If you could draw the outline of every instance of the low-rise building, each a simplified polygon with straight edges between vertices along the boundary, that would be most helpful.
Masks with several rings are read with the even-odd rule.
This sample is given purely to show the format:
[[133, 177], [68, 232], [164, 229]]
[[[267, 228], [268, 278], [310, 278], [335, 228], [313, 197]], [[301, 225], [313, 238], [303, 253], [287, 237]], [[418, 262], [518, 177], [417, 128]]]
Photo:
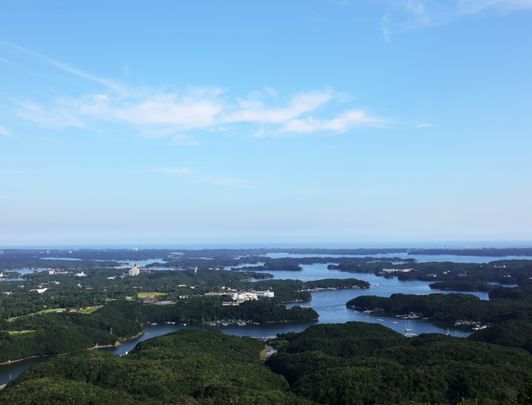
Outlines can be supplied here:
[[134, 264], [132, 268], [128, 271], [128, 275], [132, 277], [138, 276], [140, 273], [140, 267], [136, 264]]
[[65, 270], [61, 269], [49, 269], [48, 272], [49, 275], [65, 275], [69, 274], [69, 272]]
[[37, 292], [38, 294], [42, 294], [48, 290], [48, 288], [46, 287], [42, 288], [39, 288], [31, 289], [30, 292]]
[[274, 298], [275, 295], [273, 291], [269, 290], [264, 290], [266, 291], [254, 291], [258, 298]]
[[254, 292], [241, 292], [233, 294], [235, 296], [234, 300], [242, 302], [249, 301], [254, 301], [258, 299], [258, 297], [256, 293]]
[[405, 273], [410, 272], [414, 269], [410, 268], [384, 268], [383, 267], [382, 272], [387, 273]]

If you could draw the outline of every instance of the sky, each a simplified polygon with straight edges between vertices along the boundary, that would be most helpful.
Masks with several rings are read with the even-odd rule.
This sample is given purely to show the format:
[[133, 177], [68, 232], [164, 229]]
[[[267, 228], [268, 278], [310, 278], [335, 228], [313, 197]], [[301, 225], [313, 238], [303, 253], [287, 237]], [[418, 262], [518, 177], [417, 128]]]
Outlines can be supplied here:
[[44, 245], [271, 244], [380, 244], [408, 242], [508, 241], [518, 243], [532, 240], [532, 0], [423, 0], [113, 1], [18, 1], [0, 1], [0, 246]]

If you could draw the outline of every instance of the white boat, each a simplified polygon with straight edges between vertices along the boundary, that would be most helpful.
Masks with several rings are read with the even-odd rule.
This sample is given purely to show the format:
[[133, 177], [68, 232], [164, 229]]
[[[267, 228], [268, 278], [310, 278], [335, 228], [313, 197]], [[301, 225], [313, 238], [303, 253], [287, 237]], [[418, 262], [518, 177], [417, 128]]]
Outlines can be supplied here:
[[417, 336], [417, 334], [413, 332], [413, 327], [412, 329], [411, 324], [409, 320], [407, 324], [407, 325], [404, 330], [404, 336], [409, 337], [413, 337]]

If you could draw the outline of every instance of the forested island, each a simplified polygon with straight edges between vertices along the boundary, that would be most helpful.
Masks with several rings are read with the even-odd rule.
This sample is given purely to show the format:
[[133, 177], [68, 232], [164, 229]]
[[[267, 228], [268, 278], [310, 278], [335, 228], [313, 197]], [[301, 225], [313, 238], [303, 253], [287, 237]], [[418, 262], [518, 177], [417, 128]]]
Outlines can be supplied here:
[[405, 263], [395, 263], [373, 259], [374, 261], [357, 259], [338, 260], [338, 264], [329, 264], [328, 269], [352, 273], [372, 273], [384, 277], [395, 277], [402, 281], [418, 280], [432, 282], [432, 288], [467, 291], [489, 291], [497, 285], [509, 286], [524, 285], [530, 283], [530, 270], [532, 266], [532, 260], [499, 260], [486, 263], [425, 262], [427, 263], [419, 263], [412, 261]]
[[355, 298], [346, 303], [348, 308], [410, 318], [418, 318], [425, 317], [432, 321], [439, 322], [445, 325], [477, 330], [471, 335], [471, 339], [519, 347], [532, 353], [532, 285], [527, 287], [510, 289], [501, 287], [491, 292], [489, 301], [484, 301], [470, 295], [448, 294], [415, 295], [395, 294], [389, 297], [363, 296]]

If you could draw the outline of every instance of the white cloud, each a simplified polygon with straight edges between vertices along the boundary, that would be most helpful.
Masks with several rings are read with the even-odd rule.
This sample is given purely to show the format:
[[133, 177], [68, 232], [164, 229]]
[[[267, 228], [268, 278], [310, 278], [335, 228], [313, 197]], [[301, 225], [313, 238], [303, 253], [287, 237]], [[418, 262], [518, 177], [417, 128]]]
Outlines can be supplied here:
[[313, 118], [297, 119], [287, 121], [281, 131], [287, 133], [311, 133], [315, 132], [336, 133], [342, 133], [357, 127], [384, 127], [384, 122], [382, 119], [368, 115], [369, 114], [362, 110], [351, 110], [329, 119], [322, 119], [322, 120]]
[[207, 98], [196, 98], [187, 96], [183, 97], [175, 94], [155, 94], [146, 96], [144, 99], [113, 106], [107, 111], [112, 118], [136, 125], [163, 125], [176, 126], [180, 128], [203, 128], [208, 127], [214, 123], [217, 115], [224, 109], [221, 103], [215, 100]]
[[157, 173], [179, 176], [185, 176], [191, 180], [195, 182], [208, 183], [221, 186], [243, 186], [248, 183], [243, 180], [238, 178], [234, 178], [221, 176], [215, 176], [198, 173], [188, 168], [184, 167], [180, 167], [176, 168], [164, 168], [156, 170]]
[[0, 126], [0, 136], [11, 136], [11, 131], [5, 127], [4, 126]]
[[192, 171], [188, 168], [184, 167], [180, 167], [178, 168], [163, 168], [157, 171], [161, 172], [160, 173], [176, 175], [187, 175], [192, 173]]
[[384, 120], [361, 109], [343, 109], [344, 99], [329, 91], [309, 91], [296, 94], [288, 99], [284, 106], [278, 106], [280, 96], [272, 96], [273, 100], [243, 99], [233, 102], [228, 94], [214, 88], [192, 89], [181, 91], [164, 91], [154, 90], [130, 91], [128, 96], [98, 93], [76, 99], [57, 99], [46, 105], [30, 101], [18, 102], [18, 115], [23, 118], [40, 126], [54, 128], [65, 127], [90, 128], [101, 123], [116, 123], [131, 127], [146, 136], [158, 138], [171, 138], [174, 143], [191, 145], [198, 144], [190, 136], [176, 135], [183, 131], [218, 132], [239, 126], [249, 131], [266, 135], [282, 133], [304, 134], [319, 133], [341, 133], [359, 127], [383, 127]]
[[417, 129], [431, 128], [435, 125], [429, 122], [424, 122], [422, 123], [418, 123], [416, 126]]
[[476, 13], [491, 9], [498, 11], [507, 12], [528, 9], [532, 9], [532, 0], [458, 0], [458, 10], [463, 15]]
[[[0, 42], [0, 46], [17, 55], [48, 65], [65, 73], [100, 86], [99, 91], [83, 95], [57, 98], [46, 101], [23, 100], [15, 102], [18, 116], [39, 126], [51, 128], [72, 127], [96, 130], [106, 124], [123, 125], [140, 133], [145, 136], [157, 138], [169, 138], [171, 143], [192, 146], [200, 143], [191, 137], [196, 134], [242, 130], [247, 133], [265, 136], [283, 133], [294, 134], [320, 134], [341, 133], [361, 126], [374, 127], [381, 126], [383, 120], [361, 109], [354, 109], [347, 96], [328, 90], [312, 90], [302, 91], [287, 96], [270, 87], [265, 87], [244, 97], [235, 96], [217, 87], [190, 87], [183, 89], [142, 88], [122, 85], [114, 81], [92, 74], [49, 57], [15, 45]], [[185, 131], [188, 136], [178, 135]]]
[[222, 186], [242, 186], [246, 184], [242, 179], [236, 178], [227, 177], [219, 176], [201, 176], [197, 178], [201, 181], [210, 183]]
[[386, 12], [382, 18], [382, 31], [385, 41], [390, 41], [392, 33], [405, 31], [430, 26], [443, 25], [468, 16], [483, 13], [505, 14], [511, 12], [523, 10], [532, 10], [532, 0], [382, 0], [379, 2], [384, 4], [386, 8]]
[[189, 136], [182, 134], [176, 134], [171, 137], [169, 141], [170, 146], [171, 145], [180, 146], [199, 146], [202, 144]]
[[265, 106], [261, 101], [253, 100], [249, 99], [243, 100], [239, 103], [239, 108], [234, 112], [225, 117], [225, 122], [245, 122], [258, 123], [281, 124], [304, 114], [314, 111], [324, 105], [331, 101], [333, 97], [331, 93], [323, 91], [321, 92], [316, 91], [312, 92], [305, 92], [297, 94], [290, 100], [288, 106], [281, 108], [274, 108]]
[[19, 103], [18, 107], [18, 115], [26, 120], [43, 127], [54, 128], [70, 127], [83, 128], [87, 126], [82, 121], [78, 111], [74, 110], [72, 103], [66, 103], [61, 100], [55, 100], [53, 108], [47, 108], [46, 106], [30, 101], [24, 101]]

